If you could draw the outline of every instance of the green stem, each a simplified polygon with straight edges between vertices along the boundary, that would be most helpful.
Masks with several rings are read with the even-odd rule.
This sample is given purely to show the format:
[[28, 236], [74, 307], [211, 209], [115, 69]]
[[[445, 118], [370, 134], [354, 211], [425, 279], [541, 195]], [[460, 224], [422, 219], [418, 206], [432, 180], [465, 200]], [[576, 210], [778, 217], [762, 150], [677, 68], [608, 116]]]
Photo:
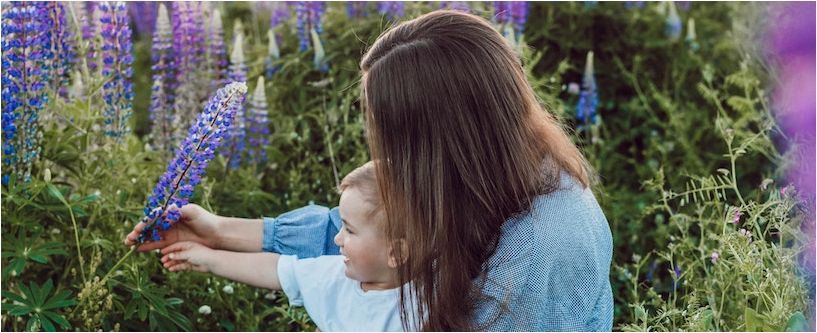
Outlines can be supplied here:
[[121, 258], [108, 272], [101, 280], [103, 284], [115, 270], [135, 251], [136, 247], [137, 246], [132, 246], [130, 250], [126, 254], [126, 255]]
[[83, 279], [83, 282], [87, 282], [86, 276], [84, 270], [84, 260], [81, 254], [81, 247], [79, 239], [78, 230], [76, 220], [74, 216], [72, 207], [66, 202], [64, 203], [68, 209], [71, 219], [73, 226], [76, 245], [77, 251], [77, 256], [80, 266], [81, 275]]

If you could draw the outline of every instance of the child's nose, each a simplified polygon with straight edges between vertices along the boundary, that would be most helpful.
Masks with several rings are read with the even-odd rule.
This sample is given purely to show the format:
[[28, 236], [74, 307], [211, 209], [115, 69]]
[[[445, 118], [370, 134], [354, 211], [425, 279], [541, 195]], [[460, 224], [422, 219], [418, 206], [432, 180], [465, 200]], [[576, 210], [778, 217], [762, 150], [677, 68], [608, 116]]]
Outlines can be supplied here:
[[335, 235], [334, 239], [334, 243], [338, 246], [340, 247], [342, 246], [342, 242], [341, 238], [342, 238], [341, 232], [339, 232]]

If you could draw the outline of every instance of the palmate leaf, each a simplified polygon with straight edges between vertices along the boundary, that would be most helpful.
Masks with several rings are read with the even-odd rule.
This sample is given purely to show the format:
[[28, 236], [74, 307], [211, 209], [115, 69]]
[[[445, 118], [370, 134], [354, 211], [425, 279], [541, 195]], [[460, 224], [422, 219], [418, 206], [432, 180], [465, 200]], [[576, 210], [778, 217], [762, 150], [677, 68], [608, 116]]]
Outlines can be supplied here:
[[16, 275], [21, 275], [28, 261], [44, 264], [48, 264], [48, 258], [53, 255], [66, 255], [67, 253], [60, 242], [47, 242], [37, 243], [31, 241], [39, 239], [39, 233], [36, 233], [30, 237], [26, 237], [26, 232], [21, 228], [16, 237], [4, 239], [2, 246], [2, 258], [11, 258], [9, 265], [3, 267], [2, 276], [5, 280], [12, 272]]
[[2, 291], [2, 297], [15, 301], [11, 304], [4, 304], [3, 309], [9, 316], [28, 316], [27, 330], [31, 330], [40, 327], [44, 330], [49, 331], [56, 331], [55, 323], [63, 329], [67, 329], [71, 328], [70, 323], [61, 315], [53, 311], [51, 311], [71, 306], [76, 305], [76, 300], [70, 297], [71, 291], [65, 290], [57, 291], [52, 295], [54, 288], [53, 282], [49, 279], [41, 286], [35, 282], [31, 282], [28, 286], [24, 285], [19, 286], [21, 294], [14, 293], [10, 291]]

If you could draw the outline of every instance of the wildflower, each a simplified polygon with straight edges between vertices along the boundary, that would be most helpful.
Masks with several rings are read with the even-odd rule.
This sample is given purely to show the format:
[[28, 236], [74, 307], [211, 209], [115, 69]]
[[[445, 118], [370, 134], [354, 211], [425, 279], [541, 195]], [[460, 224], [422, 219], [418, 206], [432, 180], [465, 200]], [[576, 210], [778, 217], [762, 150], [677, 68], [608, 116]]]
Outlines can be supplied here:
[[710, 257], [710, 260], [712, 264], [716, 264], [719, 258], [719, 253], [715, 251], [714, 253], [713, 251]]
[[[288, 20], [290, 15], [288, 5], [281, 2], [272, 2], [272, 10], [270, 20], [270, 27], [274, 29]], [[359, 1], [354, 3], [360, 3]]]
[[[222, 151], [222, 155], [228, 159], [228, 166], [233, 169], [239, 168], [241, 162], [241, 158], [246, 146], [246, 129], [247, 117], [245, 108], [240, 105], [235, 119], [235, 123], [225, 135], [226, 149]], [[247, 79], [247, 67], [245, 63], [245, 57], [243, 49], [243, 34], [240, 30], [236, 35], [234, 41], [234, 46], [230, 58], [229, 75], [229, 79], [234, 82], [245, 82]]]
[[676, 1], [675, 3], [677, 4], [678, 8], [682, 10], [683, 11], [689, 11], [691, 7], [691, 2], [689, 1]]
[[75, 60], [77, 62], [84, 60], [88, 70], [94, 72], [98, 69], [97, 58], [98, 45], [97, 38], [98, 34], [99, 12], [97, 8], [98, 4], [96, 1], [78, 2], [70, 2], [69, 5], [73, 6], [73, 11], [76, 16], [80, 26], [78, 35], [76, 39], [79, 53]]
[[40, 124], [40, 112], [48, 102], [47, 85], [49, 81], [50, 65], [53, 58], [49, 33], [51, 21], [47, 2], [13, 2], [5, 5], [2, 14], [2, 28], [3, 32], [2, 47], [2, 109], [2, 162], [5, 173], [2, 177], [2, 185], [9, 185], [12, 173], [19, 180], [30, 182], [33, 163], [40, 158], [42, 135]]
[[208, 54], [207, 59], [208, 69], [208, 73], [210, 84], [210, 90], [213, 91], [227, 82], [227, 69], [228, 63], [225, 45], [224, 44], [224, 35], [221, 14], [219, 10], [215, 9], [212, 13], [208, 28]]
[[205, 53], [203, 31], [203, 21], [200, 2], [180, 2], [172, 2], [173, 45], [174, 52], [176, 80], [174, 84], [175, 94], [173, 101], [176, 120], [179, 131], [176, 135], [177, 139], [184, 137], [183, 129], [190, 125], [195, 119], [196, 113], [200, 106], [200, 102], [209, 87], [207, 81], [201, 79], [201, 70], [207, 69], [200, 65], [205, 63], [203, 57]]
[[587, 55], [586, 65], [582, 82], [582, 87], [576, 107], [576, 117], [580, 124], [579, 126], [582, 127], [592, 124], [596, 124], [598, 120], [597, 112], [598, 104], [598, 97], [596, 87], [596, 82], [594, 74], [593, 57], [593, 53], [591, 50]]
[[274, 292], [270, 292], [264, 295], [265, 300], [266, 299], [269, 300], [275, 300], [276, 298], [276, 296]]
[[199, 313], [205, 315], [209, 315], [212, 311], [211, 307], [207, 305], [202, 305], [198, 310]]
[[166, 173], [161, 177], [148, 201], [144, 211], [145, 216], [142, 221], [147, 224], [139, 238], [140, 243], [149, 240], [160, 240], [159, 229], [167, 231], [180, 216], [180, 212], [176, 210], [170, 210], [171, 204], [180, 208], [186, 204], [193, 193], [194, 187], [200, 183], [207, 165], [215, 156], [215, 152], [222, 143], [223, 136], [232, 126], [238, 110], [247, 91], [246, 83], [242, 82], [233, 82], [216, 92], [207, 104], [195, 123], [190, 127], [188, 136], [181, 144], [177, 151], [174, 159], [169, 163]]
[[674, 271], [673, 269], [674, 274], [673, 285], [673, 290], [677, 290], [680, 283], [682, 272], [680, 265], [676, 263], [674, 266]]
[[744, 228], [741, 228], [739, 231], [740, 235], [748, 239], [749, 243], [753, 242], [752, 241], [752, 232]]
[[736, 208], [733, 215], [732, 222], [734, 225], [740, 224], [740, 219], [742, 215], [742, 213], [740, 209], [738, 208]]
[[173, 148], [173, 123], [174, 117], [172, 110], [173, 90], [171, 89], [174, 78], [174, 66], [172, 42], [172, 29], [167, 10], [164, 4], [160, 4], [152, 43], [152, 70], [153, 85], [151, 91], [150, 113], [149, 118], [152, 124], [151, 133], [155, 149], [166, 152], [171, 152]]
[[517, 39], [524, 32], [524, 28], [527, 20], [529, 6], [527, 1], [515, 1], [510, 3], [512, 21], [514, 25]]
[[314, 58], [313, 62], [316, 69], [320, 71], [325, 73], [329, 71], [329, 65], [325, 61], [325, 52], [319, 36], [314, 29], [311, 32], [314, 50], [315, 50], [314, 54]]
[[365, 9], [367, 4], [367, 1], [347, 1], [347, 16], [351, 18], [362, 17], [367, 17], [368, 15]]
[[303, 52], [309, 48], [311, 36], [311, 31], [314, 30], [319, 36], [322, 32], [321, 19], [327, 5], [323, 2], [313, 1], [299, 1], [296, 5], [296, 24], [297, 34], [299, 38], [299, 50]]
[[575, 82], [570, 82], [567, 86], [567, 92], [572, 95], [577, 95], [580, 93], [580, 89], [581, 89], [579, 84]]
[[103, 87], [103, 99], [106, 105], [105, 112], [105, 123], [106, 127], [105, 134], [119, 141], [130, 131], [127, 122], [131, 115], [133, 94], [130, 79], [133, 73], [131, 66], [133, 61], [130, 29], [128, 25], [127, 8], [123, 2], [104, 2], [99, 4], [99, 9], [101, 13], [101, 35], [103, 39], [102, 49], [103, 55], [103, 66], [102, 74], [106, 81]]
[[685, 41], [689, 47], [692, 51], [697, 51], [700, 47], [696, 39], [695, 22], [694, 18], [689, 18], [688, 21], [687, 33]]
[[273, 74], [280, 70], [282, 66], [274, 63], [280, 59], [280, 51], [278, 45], [278, 37], [273, 31], [273, 29], [269, 29], [267, 33], [268, 41], [268, 53], [266, 61], [266, 73], [267, 77], [271, 78]]
[[403, 17], [405, 14], [405, 7], [403, 2], [399, 1], [378, 1], [378, 12], [385, 15], [386, 19], [391, 21]]
[[264, 76], [259, 76], [255, 90], [250, 103], [250, 108], [248, 114], [248, 131], [247, 135], [249, 144], [248, 151], [249, 157], [259, 164], [267, 160], [265, 147], [269, 144], [269, 138], [270, 132], [266, 98], [264, 80]]
[[53, 90], [63, 97], [67, 97], [72, 63], [74, 62], [74, 51], [71, 42], [71, 33], [67, 28], [65, 3], [60, 2], [48, 2], [48, 6], [52, 24], [50, 32], [51, 38], [51, 52], [53, 56], [53, 60], [51, 79], [51, 86]]
[[150, 36], [153, 34], [153, 28], [158, 18], [157, 15], [157, 2], [147, 1], [129, 1], [130, 11], [138, 33], [141, 35]]
[[671, 41], [675, 41], [680, 37], [682, 28], [682, 24], [677, 12], [676, 8], [673, 2], [669, 2], [667, 5], [669, 9], [669, 12], [665, 22], [665, 34]]
[[443, 9], [447, 9], [465, 12], [470, 13], [471, 9], [468, 3], [463, 1], [441, 1], [440, 4], [440, 8]]
[[222, 290], [224, 293], [229, 294], [233, 294], [234, 292], [234, 290], [232, 286], [230, 285], [225, 285]]

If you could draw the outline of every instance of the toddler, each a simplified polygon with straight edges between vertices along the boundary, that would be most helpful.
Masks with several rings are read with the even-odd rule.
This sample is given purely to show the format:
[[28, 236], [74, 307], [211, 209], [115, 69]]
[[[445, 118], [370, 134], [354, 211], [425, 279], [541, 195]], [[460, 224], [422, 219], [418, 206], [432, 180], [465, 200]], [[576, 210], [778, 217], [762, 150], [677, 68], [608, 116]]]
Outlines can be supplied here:
[[207, 272], [253, 286], [284, 291], [292, 306], [303, 306], [321, 331], [402, 331], [399, 307], [399, 283], [397, 275], [398, 264], [386, 235], [382, 199], [376, 179], [374, 164], [369, 162], [349, 173], [342, 181], [339, 187], [341, 194], [339, 208], [343, 227], [333, 240], [339, 246], [341, 255], [303, 259], [274, 253], [249, 253], [215, 250], [194, 242], [180, 242], [163, 249], [162, 263], [171, 271], [192, 270]]

